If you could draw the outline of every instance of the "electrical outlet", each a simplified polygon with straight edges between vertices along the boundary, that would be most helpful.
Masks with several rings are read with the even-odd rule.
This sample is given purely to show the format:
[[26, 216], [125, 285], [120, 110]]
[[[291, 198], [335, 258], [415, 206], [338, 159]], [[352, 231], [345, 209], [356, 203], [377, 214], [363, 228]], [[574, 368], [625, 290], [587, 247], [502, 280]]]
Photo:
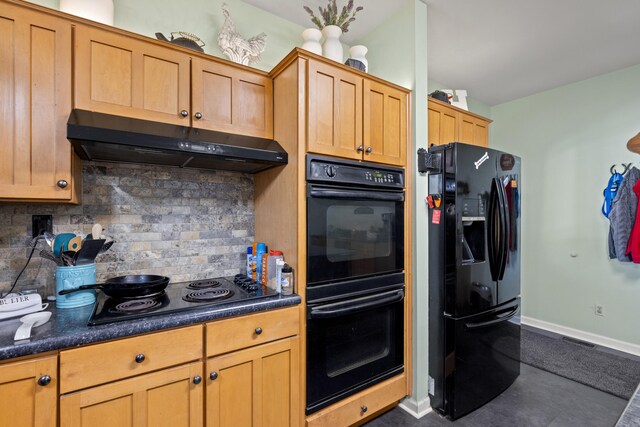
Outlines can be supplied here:
[[53, 228], [52, 215], [32, 215], [32, 237], [34, 238], [40, 235], [46, 231], [53, 233]]
[[596, 304], [595, 307], [595, 313], [593, 313], [597, 316], [604, 316], [604, 306], [600, 304]]

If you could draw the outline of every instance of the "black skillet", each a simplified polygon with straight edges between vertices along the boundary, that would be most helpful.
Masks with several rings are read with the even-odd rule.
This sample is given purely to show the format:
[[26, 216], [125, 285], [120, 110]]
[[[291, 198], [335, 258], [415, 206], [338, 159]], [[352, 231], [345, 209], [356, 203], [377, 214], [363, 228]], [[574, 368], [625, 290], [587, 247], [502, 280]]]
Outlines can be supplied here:
[[117, 299], [128, 299], [141, 298], [153, 295], [160, 294], [166, 288], [169, 283], [170, 277], [153, 275], [128, 275], [107, 279], [104, 283], [98, 284], [82, 285], [77, 288], [71, 289], [65, 289], [58, 292], [59, 296], [79, 291], [91, 289], [100, 289], [108, 296]]

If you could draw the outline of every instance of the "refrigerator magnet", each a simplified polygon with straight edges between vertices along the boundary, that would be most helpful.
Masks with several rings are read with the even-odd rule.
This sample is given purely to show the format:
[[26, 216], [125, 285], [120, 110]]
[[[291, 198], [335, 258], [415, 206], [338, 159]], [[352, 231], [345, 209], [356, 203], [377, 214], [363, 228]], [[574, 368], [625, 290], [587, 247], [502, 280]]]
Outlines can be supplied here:
[[433, 224], [440, 224], [441, 214], [441, 210], [433, 210], [432, 221]]

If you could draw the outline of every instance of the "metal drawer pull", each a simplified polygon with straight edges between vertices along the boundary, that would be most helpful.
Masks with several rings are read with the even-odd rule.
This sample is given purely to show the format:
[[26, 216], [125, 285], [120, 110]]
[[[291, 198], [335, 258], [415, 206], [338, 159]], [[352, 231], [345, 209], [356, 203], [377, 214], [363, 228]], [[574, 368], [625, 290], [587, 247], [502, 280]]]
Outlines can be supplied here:
[[187, 117], [189, 114], [187, 110], [182, 110], [180, 113], [182, 117]]
[[193, 379], [193, 383], [196, 385], [200, 384], [202, 380], [202, 377], [200, 376], [195, 376]]
[[255, 334], [258, 335], [260, 335], [263, 331], [261, 327], [257, 327], [255, 330]]
[[145, 358], [145, 355], [143, 354], [137, 354], [135, 357], [135, 359], [136, 363], [140, 363], [144, 362]]
[[361, 145], [357, 147], [357, 152], [361, 153], [362, 152], [364, 151], [364, 147], [365, 146]]
[[51, 377], [48, 375], [42, 375], [38, 380], [38, 385], [42, 386], [46, 386], [50, 384], [51, 380]]
[[68, 182], [66, 180], [62, 179], [57, 181], [57, 186], [62, 189], [66, 188], [68, 186]]
[[372, 152], [372, 148], [371, 147], [367, 147], [366, 151], [364, 151], [368, 154], [370, 154]]
[[211, 372], [209, 376], [210, 380], [212, 380], [212, 381], [217, 379], [218, 377], [218, 373], [216, 372]]
[[366, 405], [362, 405], [361, 407], [361, 411], [362, 413], [366, 413], [368, 409]]
[[202, 119], [203, 116], [202, 113], [198, 112], [196, 112], [194, 116], [195, 116], [196, 119]]

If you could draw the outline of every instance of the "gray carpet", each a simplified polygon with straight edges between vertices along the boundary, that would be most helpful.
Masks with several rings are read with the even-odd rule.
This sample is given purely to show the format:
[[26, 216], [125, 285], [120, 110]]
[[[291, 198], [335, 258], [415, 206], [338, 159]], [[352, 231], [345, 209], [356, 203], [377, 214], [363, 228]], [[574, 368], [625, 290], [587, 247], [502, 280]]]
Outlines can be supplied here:
[[640, 380], [640, 361], [603, 351], [597, 347], [591, 348], [583, 344], [566, 341], [558, 337], [552, 337], [531, 331], [523, 327], [521, 343], [521, 361], [535, 367], [578, 382], [627, 400], [631, 398]]

